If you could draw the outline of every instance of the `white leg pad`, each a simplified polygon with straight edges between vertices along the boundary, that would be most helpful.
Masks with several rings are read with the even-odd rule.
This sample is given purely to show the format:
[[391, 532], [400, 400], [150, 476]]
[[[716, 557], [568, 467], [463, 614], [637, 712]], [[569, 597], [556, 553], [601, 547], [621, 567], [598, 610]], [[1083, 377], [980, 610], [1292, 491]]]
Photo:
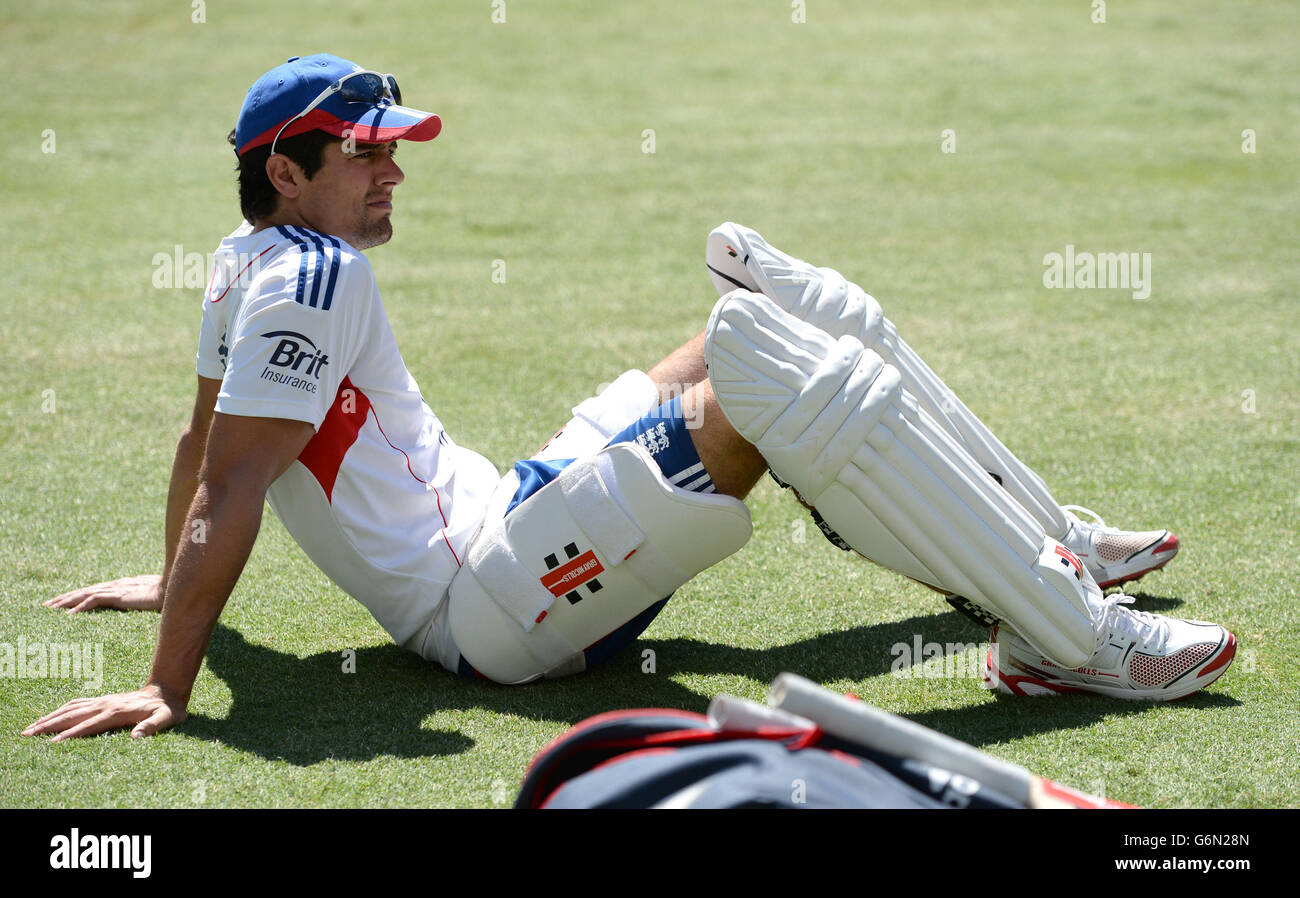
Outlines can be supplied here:
[[760, 451], [775, 474], [799, 493], [848, 544], [870, 559], [940, 589], [962, 594], [1013, 624], [1043, 654], [1068, 668], [1084, 664], [1097, 649], [1092, 610], [1102, 596], [1089, 575], [1043, 528], [905, 388], [899, 370], [850, 335], [837, 339], [785, 312], [765, 296], [738, 289], [719, 300], [707, 326], [705, 355], [714, 392], [731, 425]]
[[930, 416], [960, 442], [985, 470], [996, 475], [1001, 483], [1055, 539], [1063, 538], [1069, 529], [1069, 520], [1041, 478], [1012, 453], [980, 419], [972, 413], [900, 336], [875, 299], [834, 269], [813, 266], [767, 244], [756, 231], [729, 222], [712, 232], [706, 253], [714, 282], [722, 293], [738, 285], [766, 295], [786, 311], [836, 337], [850, 334], [899, 371], [903, 386]]
[[914, 395], [919, 405], [964, 446], [987, 472], [997, 475], [1004, 489], [1015, 497], [1055, 539], [1063, 537], [1069, 528], [1068, 519], [1042, 479], [1013, 454], [979, 418], [972, 413], [898, 334], [893, 323], [883, 317], [878, 328], [863, 335], [873, 340], [867, 345], [900, 370], [905, 388]]
[[508, 517], [485, 521], [450, 589], [449, 626], [459, 651], [480, 674], [507, 685], [580, 671], [585, 649], [622, 626], [699, 573], [740, 549], [752, 534], [749, 512], [743, 503], [730, 496], [689, 492], [670, 485], [646, 451], [633, 443], [619, 443], [570, 464], [551, 482], [522, 502]]

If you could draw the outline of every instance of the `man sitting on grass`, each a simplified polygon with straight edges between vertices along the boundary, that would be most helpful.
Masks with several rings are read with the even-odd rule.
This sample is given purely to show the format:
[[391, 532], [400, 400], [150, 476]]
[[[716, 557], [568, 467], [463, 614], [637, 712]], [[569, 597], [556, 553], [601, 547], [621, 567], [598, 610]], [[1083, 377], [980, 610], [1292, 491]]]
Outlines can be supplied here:
[[1083, 521], [1056, 503], [1041, 480], [1004, 447], [900, 338], [874, 299], [832, 269], [815, 267], [776, 250], [750, 229], [727, 223], [710, 234], [706, 259], [721, 296], [703, 333], [646, 371], [629, 371], [574, 409], [574, 416], [543, 449], [502, 477], [485, 458], [452, 442], [403, 362], [364, 251], [391, 238], [394, 190], [405, 178], [394, 158], [397, 140], [431, 141], [442, 128], [438, 116], [402, 106], [395, 78], [326, 54], [288, 60], [249, 89], [233, 134], [244, 223], [220, 243], [204, 302], [194, 414], [177, 447], [166, 516], [166, 559], [161, 577], [131, 577], [75, 591], [45, 603], [74, 612], [107, 607], [163, 611], [152, 673], [139, 691], [71, 701], [23, 731], [65, 739], [125, 727], [142, 737], [181, 722], [212, 632], [254, 544], [266, 500], [315, 564], [367, 607], [398, 644], [461, 674], [515, 684], [582, 671], [606, 660], [642, 632], [678, 586], [740, 548], [751, 534], [743, 498], [766, 471], [794, 490], [831, 541], [933, 587], [995, 629], [985, 671], [989, 685], [1020, 696], [1087, 690], [1126, 698], [1173, 699], [1197, 690], [1224, 673], [1236, 642], [1223, 627], [1136, 612], [1100, 588], [1136, 578], [1170, 561], [1179, 545], [1169, 531], [1127, 532]]

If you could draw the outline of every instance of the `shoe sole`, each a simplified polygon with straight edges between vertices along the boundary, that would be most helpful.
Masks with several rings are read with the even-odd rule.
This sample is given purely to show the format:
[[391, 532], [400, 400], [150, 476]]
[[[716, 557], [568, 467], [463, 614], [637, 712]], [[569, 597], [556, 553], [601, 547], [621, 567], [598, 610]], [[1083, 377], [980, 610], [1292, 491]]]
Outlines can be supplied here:
[[[1197, 683], [1189, 689], [1186, 684], [1171, 691], [1168, 687], [1156, 690], [1114, 689], [1103, 687], [1060, 683], [1029, 675], [1008, 675], [1000, 671], [993, 660], [991, 647], [986, 655], [982, 672], [982, 680], [985, 688], [1011, 695], [1028, 696], [1054, 695], [1084, 692], [1137, 701], [1176, 701], [1187, 697], [1207, 687], [1219, 679], [1231, 665], [1237, 646], [1235, 636], [1227, 630], [1226, 640], [1202, 665], [1198, 673], [1188, 683]], [[1201, 679], [1212, 673], [1209, 679]]]
[[1171, 557], [1145, 569], [1102, 582], [1098, 582], [1098, 587], [1104, 590], [1112, 587], [1139, 580], [1146, 575], [1162, 568], [1174, 559], [1172, 555]]

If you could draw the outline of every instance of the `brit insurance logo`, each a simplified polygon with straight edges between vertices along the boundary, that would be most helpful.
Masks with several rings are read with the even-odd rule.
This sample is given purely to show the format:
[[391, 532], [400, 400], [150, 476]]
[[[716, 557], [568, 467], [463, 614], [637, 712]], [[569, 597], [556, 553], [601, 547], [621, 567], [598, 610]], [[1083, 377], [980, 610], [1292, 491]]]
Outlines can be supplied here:
[[317, 392], [321, 371], [328, 363], [328, 357], [307, 336], [291, 331], [273, 331], [259, 335], [264, 338], [277, 341], [268, 363], [261, 373], [260, 378], [313, 393]]

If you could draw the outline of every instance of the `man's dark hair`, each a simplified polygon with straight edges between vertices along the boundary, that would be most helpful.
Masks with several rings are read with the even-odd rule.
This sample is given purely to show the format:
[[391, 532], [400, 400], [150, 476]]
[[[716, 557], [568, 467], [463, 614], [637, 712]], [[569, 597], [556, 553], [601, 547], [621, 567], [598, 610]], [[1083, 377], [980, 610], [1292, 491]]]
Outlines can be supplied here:
[[[274, 213], [280, 195], [266, 175], [265, 164], [270, 155], [270, 143], [247, 151], [239, 157], [237, 166], [240, 207], [244, 217], [250, 223], [267, 217]], [[285, 155], [301, 167], [309, 181], [323, 165], [325, 150], [331, 143], [340, 143], [343, 139], [317, 129], [276, 142], [276, 151]], [[235, 133], [232, 129], [227, 139], [233, 148], [235, 144]]]

